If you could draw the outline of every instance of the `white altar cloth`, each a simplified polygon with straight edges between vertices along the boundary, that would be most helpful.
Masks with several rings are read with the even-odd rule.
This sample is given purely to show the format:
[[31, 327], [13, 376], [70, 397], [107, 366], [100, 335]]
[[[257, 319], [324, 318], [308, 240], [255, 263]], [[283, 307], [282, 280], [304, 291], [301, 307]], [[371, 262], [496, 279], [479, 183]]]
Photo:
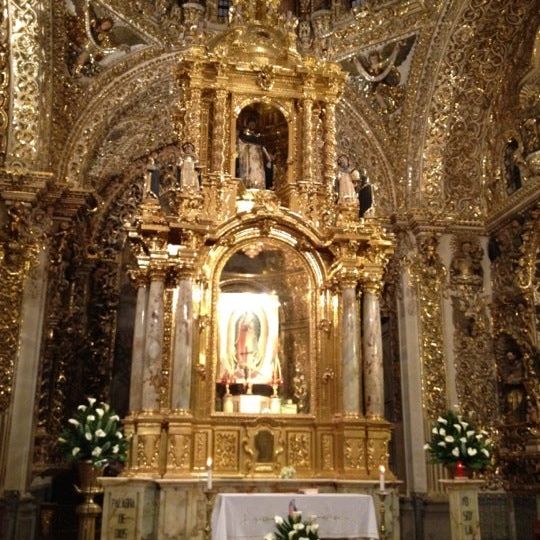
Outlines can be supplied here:
[[289, 503], [294, 500], [294, 504], [302, 513], [303, 521], [313, 515], [317, 516], [316, 521], [319, 525], [319, 535], [321, 539], [357, 539], [361, 538], [378, 539], [378, 528], [372, 496], [359, 494], [316, 494], [312, 495], [259, 493], [253, 494], [226, 493], [217, 495], [212, 515], [212, 540], [263, 540], [265, 535], [275, 531], [274, 515], [278, 515], [284, 518], [288, 515]]

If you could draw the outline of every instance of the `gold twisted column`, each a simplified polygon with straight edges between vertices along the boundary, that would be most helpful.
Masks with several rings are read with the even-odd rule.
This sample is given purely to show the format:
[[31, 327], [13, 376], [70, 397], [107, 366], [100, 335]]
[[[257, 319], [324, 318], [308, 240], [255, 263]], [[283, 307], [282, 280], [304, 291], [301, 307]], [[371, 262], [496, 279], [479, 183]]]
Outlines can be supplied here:
[[336, 129], [335, 125], [336, 119], [336, 106], [335, 101], [327, 101], [325, 106], [326, 110], [324, 126], [325, 130], [324, 164], [323, 168], [324, 174], [324, 183], [327, 190], [332, 192], [336, 174]]
[[216, 89], [216, 96], [214, 114], [214, 130], [212, 154], [212, 170], [219, 173], [224, 172], [225, 156], [226, 131], [225, 127], [226, 117], [226, 109], [228, 92], [224, 89]]
[[190, 91], [189, 110], [187, 114], [188, 120], [186, 123], [186, 138], [184, 142], [190, 141], [195, 147], [197, 154], [201, 157], [201, 104], [202, 90], [198, 87], [192, 87]]
[[307, 97], [302, 101], [303, 113], [303, 126], [304, 130], [303, 137], [303, 146], [302, 150], [303, 156], [303, 180], [308, 183], [311, 183], [313, 179], [313, 158], [312, 154], [313, 142], [313, 124], [312, 120], [313, 108], [313, 100], [311, 97]]

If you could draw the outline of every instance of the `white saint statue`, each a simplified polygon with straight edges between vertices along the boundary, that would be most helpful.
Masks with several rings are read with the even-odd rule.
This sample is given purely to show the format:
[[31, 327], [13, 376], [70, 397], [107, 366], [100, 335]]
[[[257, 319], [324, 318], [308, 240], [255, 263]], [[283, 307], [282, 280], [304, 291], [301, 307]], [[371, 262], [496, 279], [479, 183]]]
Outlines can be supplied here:
[[180, 173], [180, 185], [182, 190], [198, 191], [200, 189], [199, 180], [199, 176], [197, 168], [198, 163], [194, 145], [189, 142], [187, 142], [182, 145], [182, 153], [177, 163]]
[[239, 176], [244, 182], [245, 186], [249, 189], [269, 189], [272, 184], [273, 168], [272, 157], [262, 143], [261, 135], [255, 131], [256, 124], [254, 120], [249, 120], [247, 126], [239, 136], [238, 142]]
[[339, 203], [344, 203], [357, 202], [357, 198], [356, 185], [360, 177], [359, 171], [355, 169], [351, 169], [347, 155], [340, 155], [337, 161], [338, 168], [337, 177], [338, 199]]

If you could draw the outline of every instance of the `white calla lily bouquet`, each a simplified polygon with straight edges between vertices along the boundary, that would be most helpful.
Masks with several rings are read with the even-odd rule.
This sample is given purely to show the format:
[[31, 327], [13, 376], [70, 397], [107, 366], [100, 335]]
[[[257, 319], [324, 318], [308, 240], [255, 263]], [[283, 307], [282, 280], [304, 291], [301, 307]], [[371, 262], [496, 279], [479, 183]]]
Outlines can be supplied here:
[[489, 438], [487, 432], [483, 430], [477, 430], [468, 419], [452, 411], [449, 411], [438, 417], [432, 429], [431, 440], [423, 447], [431, 456], [433, 462], [450, 465], [460, 462], [466, 467], [474, 471], [482, 471], [490, 464], [492, 455], [492, 442]]
[[120, 424], [120, 419], [107, 403], [99, 402], [94, 398], [88, 398], [88, 404], [79, 405], [73, 417], [68, 419], [68, 424], [58, 439], [61, 448], [67, 459], [74, 461], [91, 461], [95, 465], [99, 467], [112, 462], [125, 462], [127, 455], [127, 442]]
[[267, 534], [263, 540], [319, 540], [318, 530], [319, 526], [315, 521], [317, 516], [312, 516], [306, 520], [302, 520], [302, 511], [295, 510], [289, 513], [288, 517], [275, 516], [274, 519], [276, 526], [276, 532]]

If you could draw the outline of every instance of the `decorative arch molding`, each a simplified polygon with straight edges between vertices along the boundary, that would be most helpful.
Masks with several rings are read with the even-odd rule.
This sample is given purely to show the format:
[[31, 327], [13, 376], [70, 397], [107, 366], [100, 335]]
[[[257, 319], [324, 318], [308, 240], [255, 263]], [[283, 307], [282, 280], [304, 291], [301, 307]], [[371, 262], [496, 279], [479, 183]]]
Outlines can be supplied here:
[[144, 94], [150, 86], [167, 82], [171, 83], [175, 66], [182, 60], [182, 51], [177, 51], [167, 54], [163, 54], [153, 59], [136, 66], [112, 81], [98, 92], [79, 117], [69, 135], [60, 162], [57, 178], [75, 188], [88, 188], [87, 173], [96, 149], [116, 119], [120, 117], [124, 111], [139, 100], [144, 98]]
[[351, 96], [347, 93], [339, 103], [336, 112], [337, 119], [336, 126], [338, 144], [341, 152], [358, 156], [358, 163], [354, 164], [366, 170], [371, 182], [378, 187], [379, 191], [376, 195], [375, 204], [378, 212], [384, 215], [389, 215], [396, 211], [397, 207], [396, 191], [393, 180], [395, 173], [387, 155], [385, 147], [380, 138], [381, 134], [384, 138], [384, 128], [377, 129], [372, 126], [351, 100]]
[[[436, 31], [432, 40], [431, 55], [439, 56], [425, 61], [425, 66], [436, 65], [429, 77], [424, 77], [426, 83], [431, 82], [426, 92], [418, 91], [419, 96], [428, 95], [419, 101], [416, 119], [424, 119], [419, 129], [412, 125], [410, 143], [418, 145], [414, 158], [416, 175], [412, 187], [417, 186], [420, 203], [430, 208], [432, 214], [452, 213], [460, 219], [477, 221], [485, 215], [483, 158], [486, 152], [486, 145], [477, 143], [486, 139], [486, 130], [490, 107], [500, 91], [500, 81], [512, 68], [510, 58], [521, 38], [526, 19], [533, 20], [534, 2], [528, 7], [519, 2], [473, 0], [449, 5], [438, 26], [444, 33], [445, 21], [449, 28], [442, 36]], [[411, 137], [413, 133], [420, 133], [420, 144]], [[492, 33], [494, 26], [500, 27], [500, 32]], [[437, 39], [446, 43], [437, 45]], [[478, 142], [471, 148], [471, 141]]]
[[[408, 171], [405, 171], [406, 179], [406, 188], [411, 206], [421, 204], [421, 190], [424, 186], [423, 177], [424, 157], [424, 149], [426, 145], [428, 125], [428, 115], [437, 87], [436, 83], [439, 78], [435, 75], [439, 73], [453, 33], [458, 23], [459, 18], [465, 7], [467, 0], [449, 0], [444, 5], [428, 44], [426, 55], [416, 54], [417, 63], [412, 69], [410, 79], [414, 81], [418, 80], [418, 84], [410, 87], [416, 100], [406, 100], [404, 119], [407, 115], [410, 119], [410, 126], [408, 132], [408, 147], [405, 158], [408, 163]], [[432, 196], [440, 192], [438, 184], [429, 188], [432, 192]]]

